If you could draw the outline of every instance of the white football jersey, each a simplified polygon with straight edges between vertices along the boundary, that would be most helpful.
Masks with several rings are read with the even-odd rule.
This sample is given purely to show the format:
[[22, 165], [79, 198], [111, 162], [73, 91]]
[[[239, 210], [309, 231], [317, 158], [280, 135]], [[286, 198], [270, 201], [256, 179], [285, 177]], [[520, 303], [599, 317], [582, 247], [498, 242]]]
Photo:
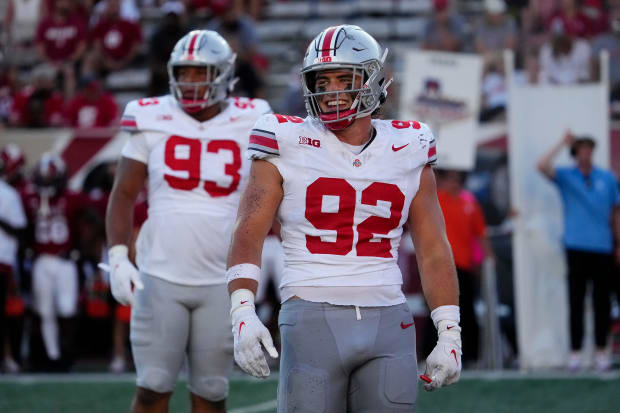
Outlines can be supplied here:
[[146, 163], [148, 170], [148, 218], [141, 229], [137, 244], [137, 265], [141, 271], [182, 285], [204, 285], [225, 283], [226, 257], [241, 192], [247, 178], [250, 162], [242, 159], [248, 145], [249, 131], [260, 116], [271, 111], [267, 102], [259, 99], [227, 98], [223, 109], [216, 117], [201, 123], [184, 112], [171, 95], [129, 102], [121, 121], [122, 128], [132, 134], [122, 152], [122, 156]]
[[278, 211], [285, 254], [285, 267], [281, 287], [294, 286], [341, 287], [362, 286], [390, 286], [402, 284], [402, 276], [397, 263], [397, 252], [404, 225], [408, 218], [409, 207], [419, 188], [420, 178], [424, 166], [436, 160], [435, 139], [427, 125], [413, 121], [371, 120], [377, 134], [357, 155], [321, 123], [309, 117], [305, 119], [285, 115], [269, 114], [260, 118], [251, 133], [248, 155], [251, 159], [265, 159], [277, 167], [283, 179], [283, 198]]

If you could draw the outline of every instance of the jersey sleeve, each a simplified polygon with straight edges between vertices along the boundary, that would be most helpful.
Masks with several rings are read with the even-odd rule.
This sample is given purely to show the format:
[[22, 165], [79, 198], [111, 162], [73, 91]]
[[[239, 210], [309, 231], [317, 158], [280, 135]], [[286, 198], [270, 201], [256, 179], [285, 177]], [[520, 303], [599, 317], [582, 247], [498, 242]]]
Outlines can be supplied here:
[[266, 100], [260, 99], [257, 98], [252, 101], [255, 102], [257, 112], [261, 115], [271, 114], [274, 112], [273, 111], [270, 105]]
[[414, 167], [430, 165], [435, 165], [437, 161], [437, 156], [436, 141], [433, 133], [429, 127], [426, 124], [413, 121], [413, 129], [417, 132], [412, 136], [413, 146], [418, 148], [414, 152]]
[[277, 158], [280, 156], [279, 144], [278, 141], [276, 123], [274, 116], [269, 114], [267, 114], [260, 117], [250, 132], [249, 143], [247, 153], [247, 157], [252, 160], [257, 159], [263, 159], [267, 160]]
[[129, 137], [121, 152], [121, 156], [135, 160], [146, 164], [148, 159], [149, 152], [146, 137], [140, 130], [137, 123], [137, 112], [138, 108], [137, 101], [133, 101], [128, 103], [121, 119], [121, 130], [128, 133]]
[[130, 101], [127, 105], [123, 114], [120, 122], [121, 130], [131, 133], [135, 133], [139, 132], [137, 122], [137, 118], [136, 114], [138, 105], [137, 106], [137, 101]]
[[137, 133], [131, 135], [123, 148], [121, 152], [121, 156], [135, 160], [146, 164], [148, 160], [149, 153], [149, 149], [147, 143], [146, 136], [141, 133]]

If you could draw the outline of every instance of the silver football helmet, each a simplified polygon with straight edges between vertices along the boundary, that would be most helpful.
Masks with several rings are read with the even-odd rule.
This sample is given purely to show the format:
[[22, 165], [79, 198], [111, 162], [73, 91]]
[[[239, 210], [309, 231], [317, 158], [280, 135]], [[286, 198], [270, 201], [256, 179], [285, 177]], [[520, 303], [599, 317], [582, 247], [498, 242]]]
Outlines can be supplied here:
[[[171, 92], [182, 108], [189, 113], [195, 112], [212, 105], [225, 99], [232, 90], [236, 81], [234, 74], [234, 67], [236, 56], [224, 38], [214, 31], [204, 30], [194, 30], [187, 34], [177, 42], [171, 54], [168, 64], [169, 81]], [[184, 66], [204, 66], [206, 70], [206, 79], [201, 82], [180, 82], [177, 78], [177, 69]], [[202, 88], [205, 88], [205, 93], [200, 93]]]
[[[388, 50], [383, 50], [374, 38], [358, 26], [352, 25], [341, 25], [327, 28], [314, 38], [308, 47], [304, 58], [301, 73], [303, 90], [308, 114], [312, 117], [321, 121], [328, 128], [332, 130], [341, 130], [352, 124], [355, 119], [367, 116], [371, 114], [384, 103], [387, 96], [387, 90], [393, 79], [386, 79], [384, 65]], [[345, 91], [315, 91], [315, 80], [318, 72], [323, 71], [341, 69], [352, 70], [354, 80], [361, 75], [362, 82], [361, 87], [357, 88], [353, 85]], [[321, 109], [317, 98], [336, 93], [336, 101], [339, 93], [353, 94], [353, 103], [349, 109], [325, 113]]]

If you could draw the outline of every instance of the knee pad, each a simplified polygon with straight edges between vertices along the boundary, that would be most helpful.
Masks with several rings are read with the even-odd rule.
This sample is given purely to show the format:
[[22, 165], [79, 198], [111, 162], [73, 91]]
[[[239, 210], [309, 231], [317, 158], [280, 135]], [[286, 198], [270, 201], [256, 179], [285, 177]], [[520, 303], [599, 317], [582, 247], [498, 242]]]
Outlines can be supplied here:
[[159, 393], [167, 393], [173, 391], [176, 383], [176, 377], [172, 377], [167, 371], [159, 368], [151, 367], [145, 370], [144, 374], [138, 374], [137, 386]]
[[220, 401], [227, 398], [229, 389], [229, 383], [227, 378], [223, 377], [192, 377], [189, 385], [190, 391], [194, 394], [212, 402]]

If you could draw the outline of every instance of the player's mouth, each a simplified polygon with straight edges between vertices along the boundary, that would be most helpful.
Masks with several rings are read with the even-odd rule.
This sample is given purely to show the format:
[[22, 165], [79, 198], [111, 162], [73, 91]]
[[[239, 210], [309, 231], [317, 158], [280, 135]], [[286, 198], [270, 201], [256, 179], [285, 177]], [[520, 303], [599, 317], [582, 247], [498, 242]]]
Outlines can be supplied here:
[[322, 111], [325, 113], [333, 113], [350, 109], [351, 103], [349, 99], [327, 99], [322, 102]]

